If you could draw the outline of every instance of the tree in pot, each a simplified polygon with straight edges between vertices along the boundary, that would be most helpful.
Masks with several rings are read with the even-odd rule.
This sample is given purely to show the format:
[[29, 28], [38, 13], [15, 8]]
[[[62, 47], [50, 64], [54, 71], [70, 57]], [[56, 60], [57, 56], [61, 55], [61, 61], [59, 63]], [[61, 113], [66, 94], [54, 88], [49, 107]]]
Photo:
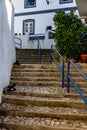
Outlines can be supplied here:
[[77, 60], [79, 57], [81, 52], [81, 48], [79, 46], [81, 45], [79, 45], [81, 38], [81, 32], [83, 32], [85, 27], [85, 24], [83, 24], [80, 18], [76, 15], [74, 10], [72, 10], [68, 13], [63, 12], [65, 11], [57, 11], [54, 16], [54, 17], [53, 21], [54, 19], [55, 29], [55, 34], [54, 38], [56, 43], [56, 47], [62, 55], [68, 57], [69, 59], [73, 59], [72, 58]]

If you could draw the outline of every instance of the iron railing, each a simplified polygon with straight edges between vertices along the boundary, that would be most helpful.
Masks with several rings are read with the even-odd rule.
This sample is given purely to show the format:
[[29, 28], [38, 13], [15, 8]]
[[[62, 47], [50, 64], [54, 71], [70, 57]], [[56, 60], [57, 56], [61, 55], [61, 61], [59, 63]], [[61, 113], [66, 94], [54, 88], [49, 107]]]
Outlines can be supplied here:
[[41, 46], [39, 40], [39, 39], [37, 39], [37, 47], [39, 55], [39, 61], [41, 64], [42, 52]]
[[15, 41], [15, 45], [16, 44], [20, 46], [21, 49], [22, 47], [22, 40], [20, 38], [16, 37], [14, 37]]
[[[64, 88], [64, 58], [63, 57], [56, 48], [52, 45], [51, 44], [50, 55], [50, 64], [52, 64], [52, 60], [54, 60], [55, 63], [62, 76], [62, 88]], [[55, 50], [57, 54], [60, 58], [62, 62], [60, 65], [60, 61], [59, 63], [58, 60], [57, 61], [54, 55], [53, 56], [52, 50], [54, 47], [54, 51]]]
[[85, 73], [83, 73], [79, 67], [73, 62], [71, 61], [72, 60], [68, 61], [68, 72], [67, 79], [68, 77], [67, 87], [68, 85], [67, 91], [69, 94], [70, 90], [70, 81], [76, 90], [78, 94], [79, 92], [79, 94], [83, 100], [85, 104], [87, 104], [87, 100], [83, 93], [74, 80], [70, 74], [70, 65], [74, 65], [73, 66], [77, 71], [77, 73], [78, 71], [80, 75], [86, 80], [87, 80], [87, 75], [86, 77]]

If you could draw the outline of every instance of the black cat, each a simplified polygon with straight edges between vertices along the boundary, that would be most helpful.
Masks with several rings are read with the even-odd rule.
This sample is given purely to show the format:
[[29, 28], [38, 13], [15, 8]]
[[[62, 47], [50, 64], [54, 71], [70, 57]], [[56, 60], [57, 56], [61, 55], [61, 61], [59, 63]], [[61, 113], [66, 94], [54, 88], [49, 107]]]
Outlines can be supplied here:
[[8, 85], [5, 89], [4, 87], [3, 93], [7, 92], [6, 91], [10, 92], [11, 91], [16, 91], [16, 84], [12, 84], [14, 85]]
[[16, 91], [16, 84], [12, 84], [14, 85], [9, 85], [7, 86], [7, 90], [8, 92], [12, 91]]

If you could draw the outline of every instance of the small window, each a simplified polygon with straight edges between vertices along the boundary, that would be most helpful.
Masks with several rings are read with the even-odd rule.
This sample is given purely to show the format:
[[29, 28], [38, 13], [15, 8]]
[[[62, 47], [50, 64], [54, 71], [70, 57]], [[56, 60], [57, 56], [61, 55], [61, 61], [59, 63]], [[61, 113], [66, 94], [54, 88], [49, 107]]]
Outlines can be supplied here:
[[72, 0], [60, 0], [60, 4], [71, 3], [74, 1]]
[[36, 0], [25, 0], [24, 5], [25, 8], [29, 8], [37, 6], [36, 5]]
[[35, 24], [33, 19], [27, 19], [29, 20], [24, 20], [23, 23], [23, 33], [29, 32], [27, 33], [31, 34], [34, 34], [34, 24]]

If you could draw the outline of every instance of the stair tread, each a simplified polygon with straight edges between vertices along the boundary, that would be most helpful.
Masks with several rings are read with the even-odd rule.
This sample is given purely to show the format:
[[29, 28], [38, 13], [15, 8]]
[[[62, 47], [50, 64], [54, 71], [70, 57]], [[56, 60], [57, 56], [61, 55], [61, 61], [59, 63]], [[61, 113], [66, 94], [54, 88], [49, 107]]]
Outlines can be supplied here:
[[76, 96], [75, 100], [73, 97], [64, 97], [62, 96], [54, 98], [56, 97], [52, 98], [54, 97], [41, 97], [33, 96], [29, 96], [15, 95], [5, 95], [4, 94], [3, 99], [8, 99], [21, 100], [30, 101], [30, 100], [34, 101], [38, 101], [51, 102], [62, 102], [71, 103], [69, 102], [73, 103], [72, 102], [76, 103], [74, 102], [83, 104], [84, 103], [83, 100], [78, 97], [78, 99]]
[[64, 88], [55, 86], [54, 87], [52, 86], [42, 86], [44, 87], [38, 86], [32, 86], [34, 87], [30, 86], [25, 86], [27, 87], [23, 86], [16, 86], [16, 91], [7, 92], [5, 89], [5, 94], [13, 95], [11, 94], [16, 95], [21, 95], [30, 96], [28, 95], [35, 96], [48, 97], [52, 96], [50, 97], [70, 97], [68, 96], [73, 97], [77, 97], [75, 98], [80, 97], [79, 94], [77, 94], [74, 88], [71, 88], [71, 93], [67, 93], [67, 89], [65, 86]]
[[41, 80], [46, 81], [59, 81], [60, 80], [61, 82], [61, 77], [51, 77], [53, 76], [49, 77], [36, 77], [38, 76], [34, 77], [26, 77], [28, 76], [24, 77], [19, 77], [11, 76], [11, 80], [17, 80], [21, 81], [22, 80], [27, 81], [25, 80], [32, 81], [43, 81]]
[[32, 68], [44, 68], [44, 69], [52, 67], [50, 68], [56, 68], [55, 64], [48, 64], [50, 65], [46, 64], [25, 64], [27, 65], [23, 64], [19, 64], [21, 65], [14, 64], [13, 67], [19, 67], [17, 68], [22, 67], [26, 68], [24, 67]]
[[86, 130], [87, 128], [87, 121], [74, 121], [73, 123], [73, 120], [64, 120], [60, 119], [44, 118], [40, 118], [36, 117], [32, 118], [31, 117], [29, 118], [25, 117], [21, 117], [15, 116], [17, 117], [8, 116], [4, 118], [3, 121], [3, 126], [5, 125], [6, 127], [6, 124], [8, 124], [7, 126], [10, 126], [10, 128], [14, 128], [14, 130], [19, 130], [19, 129], [21, 125], [21, 130], [25, 130], [23, 129], [26, 128], [28, 130], [31, 128], [31, 130], [42, 130], [40, 129], [45, 130], [47, 127], [47, 130], [81, 130], [85, 129]]
[[62, 85], [61, 80], [60, 82], [56, 81], [55, 82], [51, 81], [53, 82], [47, 81], [17, 81], [11, 80], [10, 84], [16, 84], [20, 86], [57, 86], [55, 85], [60, 86]]
[[[5, 111], [15, 111], [13, 112], [18, 111], [29, 112], [42, 113], [46, 113], [44, 114], [48, 113], [53, 114], [57, 114], [61, 115], [66, 114], [67, 115], [68, 114], [73, 116], [74, 115], [83, 116], [83, 115], [87, 117], [87, 109], [85, 108], [79, 108], [71, 107], [73, 108], [65, 107], [51, 107], [47, 106], [49, 107], [45, 106], [35, 106], [27, 105], [29, 106], [18, 105], [6, 103], [3, 103], [1, 108], [0, 109], [3, 109]], [[8, 114], [9, 116], [9, 113]]]
[[19, 68], [21, 69], [14, 69], [13, 72], [27, 72], [25, 71], [30, 72], [39, 72], [37, 71], [42, 72], [57, 72], [59, 70], [55, 69], [33, 69], [29, 68], [31, 69], [25, 69], [27, 68], [23, 69]]

